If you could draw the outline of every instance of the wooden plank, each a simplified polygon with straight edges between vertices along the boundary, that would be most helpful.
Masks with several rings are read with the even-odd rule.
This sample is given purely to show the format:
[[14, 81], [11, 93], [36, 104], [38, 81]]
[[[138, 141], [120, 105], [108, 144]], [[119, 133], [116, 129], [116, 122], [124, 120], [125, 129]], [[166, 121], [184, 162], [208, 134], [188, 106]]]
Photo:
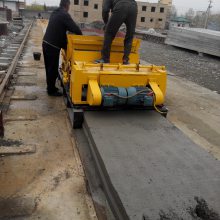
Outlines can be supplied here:
[[0, 146], [0, 155], [7, 155], [20, 154], [35, 153], [36, 151], [36, 146], [34, 145], [24, 145], [16, 146], [18, 145], [14, 145], [10, 146]]
[[25, 94], [23, 95], [15, 95], [11, 96], [11, 100], [35, 100], [38, 98], [36, 97], [38, 96], [29, 94]]

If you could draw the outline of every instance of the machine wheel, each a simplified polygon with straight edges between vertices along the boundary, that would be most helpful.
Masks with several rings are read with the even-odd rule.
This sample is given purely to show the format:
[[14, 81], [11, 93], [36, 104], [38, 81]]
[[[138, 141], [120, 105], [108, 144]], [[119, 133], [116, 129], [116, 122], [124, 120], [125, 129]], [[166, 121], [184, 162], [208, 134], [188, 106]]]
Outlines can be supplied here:
[[84, 120], [83, 111], [82, 109], [68, 108], [68, 111], [72, 127], [75, 129], [83, 128], [82, 127], [82, 125]]

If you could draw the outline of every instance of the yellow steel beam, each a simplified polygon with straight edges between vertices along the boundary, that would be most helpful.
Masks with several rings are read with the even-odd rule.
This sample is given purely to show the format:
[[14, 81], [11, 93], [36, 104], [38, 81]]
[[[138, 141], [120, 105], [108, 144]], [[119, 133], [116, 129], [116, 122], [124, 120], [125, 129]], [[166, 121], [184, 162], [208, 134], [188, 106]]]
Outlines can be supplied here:
[[164, 103], [164, 96], [161, 90], [156, 82], [151, 82], [150, 80], [149, 84], [154, 93], [155, 97], [155, 105], [160, 105]]
[[90, 106], [99, 106], [101, 105], [102, 97], [98, 82], [96, 81], [98, 80], [89, 80], [88, 86], [87, 101]]

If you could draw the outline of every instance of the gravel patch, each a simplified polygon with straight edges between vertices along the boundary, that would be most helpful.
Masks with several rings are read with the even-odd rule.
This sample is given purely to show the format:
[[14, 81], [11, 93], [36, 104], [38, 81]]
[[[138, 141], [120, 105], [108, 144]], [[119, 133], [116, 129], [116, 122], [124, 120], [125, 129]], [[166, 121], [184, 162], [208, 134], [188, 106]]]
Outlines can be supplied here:
[[8, 35], [4, 35], [0, 36], [0, 51], [1, 53], [1, 49], [11, 44], [13, 40], [22, 29], [25, 26], [21, 25], [15, 25], [12, 23], [11, 22], [8, 26]]
[[146, 41], [142, 41], [141, 48], [140, 53], [141, 51], [141, 59], [153, 64], [158, 65], [166, 65], [167, 70], [179, 76], [196, 83], [213, 91], [215, 91], [220, 94], [220, 58], [206, 55], [202, 57], [198, 55], [198, 53], [191, 51], [175, 47], [169, 45], [159, 44], [152, 42]]

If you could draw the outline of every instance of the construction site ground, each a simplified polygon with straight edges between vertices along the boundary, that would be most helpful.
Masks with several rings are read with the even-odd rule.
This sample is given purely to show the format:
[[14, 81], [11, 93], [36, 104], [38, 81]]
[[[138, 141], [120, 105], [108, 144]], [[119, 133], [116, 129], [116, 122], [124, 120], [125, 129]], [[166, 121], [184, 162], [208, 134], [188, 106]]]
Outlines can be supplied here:
[[[75, 143], [72, 137], [65, 106], [62, 97], [58, 98], [50, 97], [46, 93], [44, 65], [43, 60], [39, 61], [34, 61], [33, 56], [33, 51], [41, 51], [43, 33], [41, 23], [38, 23], [33, 26], [21, 60], [19, 62], [18, 68], [16, 73], [17, 77], [14, 89], [13, 96], [11, 100], [8, 112], [4, 115], [5, 125], [5, 138], [1, 141], [0, 146], [10, 146], [14, 149], [14, 145], [22, 148], [26, 147], [29, 153], [25, 154], [17, 154], [8, 156], [1, 155], [0, 162], [0, 219], [40, 219], [44, 220], [77, 219], [96, 219], [92, 200], [87, 191], [86, 187], [86, 183], [83, 170]], [[26, 100], [21, 98], [27, 95], [32, 95], [34, 99]]]
[[[70, 126], [65, 105], [62, 98], [48, 97], [46, 93], [45, 73], [43, 59], [39, 62], [33, 60], [32, 53], [36, 51], [41, 52], [41, 46], [44, 27], [41, 22], [36, 22], [33, 26], [21, 61], [17, 73], [17, 77], [8, 111], [5, 116], [5, 137], [0, 144], [25, 147], [32, 150], [28, 154], [0, 155], [0, 219], [8, 219], [31, 220], [39, 219], [46, 220], [81, 220], [97, 219], [92, 198], [87, 189], [83, 165], [80, 159], [74, 138], [74, 132]], [[190, 53], [185, 65], [182, 60], [187, 59], [188, 52], [165, 46], [147, 42], [142, 42], [141, 57], [147, 62], [167, 66], [170, 71], [174, 73], [169, 74], [166, 101], [169, 111], [167, 118], [203, 149], [211, 154], [216, 160], [220, 160], [220, 95], [208, 88], [219, 92], [219, 71], [220, 67], [219, 60], [212, 58], [202, 58]], [[19, 98], [28, 94], [36, 97], [28, 100]], [[201, 62], [195, 66], [193, 62]], [[202, 80], [196, 82], [196, 77]], [[215, 85], [213, 88], [208, 85]]]

